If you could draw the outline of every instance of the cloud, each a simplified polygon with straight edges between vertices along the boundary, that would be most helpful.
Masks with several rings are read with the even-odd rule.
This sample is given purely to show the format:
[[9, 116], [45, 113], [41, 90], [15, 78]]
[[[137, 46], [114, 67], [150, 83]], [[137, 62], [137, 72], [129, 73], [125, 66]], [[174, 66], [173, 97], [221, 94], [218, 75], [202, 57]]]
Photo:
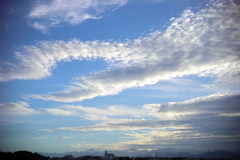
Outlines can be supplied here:
[[239, 151], [240, 133], [240, 125], [237, 123], [240, 119], [240, 111], [239, 107], [240, 101], [240, 95], [230, 94], [216, 94], [211, 96], [201, 97], [181, 102], [174, 102], [162, 104], [147, 104], [142, 107], [150, 110], [149, 114], [159, 119], [150, 119], [146, 120], [140, 119], [120, 119], [113, 121], [109, 121], [90, 126], [66, 127], [60, 127], [59, 130], [84, 131], [110, 131], [119, 130], [123, 131], [124, 137], [128, 140], [113, 144], [112, 144], [111, 149], [121, 150], [128, 149], [159, 149], [168, 147], [169, 148], [180, 148], [186, 151], [189, 147], [190, 144], [193, 151], [196, 152], [202, 148], [214, 150], [218, 150], [223, 148], [229, 148], [230, 151]]
[[78, 114], [94, 115], [101, 116], [133, 116], [137, 117], [141, 116], [145, 116], [147, 112], [147, 110], [136, 108], [132, 108], [128, 106], [116, 105], [110, 106], [106, 108], [100, 109], [101, 108], [89, 107], [78, 106], [70, 105], [64, 105], [63, 107], [67, 108], [69, 110], [73, 110], [73, 112], [78, 112]]
[[[148, 131], [144, 133], [134, 133], [126, 134], [128, 139], [130, 138], [134, 139], [124, 142], [120, 142], [113, 145], [111, 149], [121, 150], [126, 149], [147, 150], [156, 150], [163, 154], [167, 152], [192, 152], [193, 154], [197, 154], [206, 152], [206, 150], [216, 151], [224, 149], [230, 151], [234, 152], [238, 152], [240, 148], [237, 144], [239, 141], [239, 136], [224, 136], [220, 135], [216, 136], [212, 134], [212, 135], [202, 133], [187, 131], [179, 131], [173, 130], [167, 131], [156, 130], [152, 131]], [[191, 148], [188, 147], [191, 146]]]
[[[82, 148], [89, 149], [90, 152], [91, 151], [95, 151], [93, 150], [97, 148], [100, 148], [105, 149], [106, 148], [105, 145], [97, 143], [90, 144], [86, 142], [82, 142], [74, 145], [70, 145], [70, 147], [77, 148]], [[94, 148], [92, 149], [90, 149], [88, 148]]]
[[47, 129], [38, 129], [38, 131], [42, 131], [51, 132], [55, 132], [53, 130]]
[[25, 115], [40, 114], [41, 112], [37, 110], [31, 108], [27, 108], [29, 107], [29, 104], [25, 102], [19, 102], [15, 103], [9, 102], [5, 102], [7, 103], [0, 103], [1, 116], [2, 115], [7, 115], [11, 114], [18, 115]]
[[85, 99], [90, 99], [99, 96], [115, 95], [126, 89], [134, 87], [154, 84], [160, 81], [167, 80], [178, 77], [195, 74], [201, 76], [213, 76], [217, 79], [214, 84], [225, 90], [221, 81], [236, 89], [240, 87], [238, 79], [240, 74], [239, 49], [240, 23], [238, 19], [240, 12], [239, 6], [231, 1], [225, 1], [217, 0], [211, 2], [208, 6], [197, 13], [193, 13], [189, 9], [185, 10], [181, 16], [172, 20], [172, 24], [162, 33], [156, 31], [145, 37], [140, 38], [123, 42], [108, 42], [90, 41], [82, 42], [76, 39], [71, 40], [67, 42], [61, 41], [45, 41], [39, 42], [34, 46], [23, 46], [21, 51], [15, 52], [15, 56], [17, 63], [7, 62], [1, 62], [2, 67], [0, 77], [0, 81], [6, 81], [14, 79], [39, 79], [50, 76], [53, 70], [59, 62], [84, 59], [88, 60], [101, 59], [105, 61], [109, 64], [108, 68], [104, 70], [93, 72], [75, 79], [71, 86], [62, 91], [52, 93], [33, 95], [29, 97], [40, 99], [67, 102], [81, 101]]
[[45, 111], [53, 115], [60, 116], [70, 116], [75, 114], [70, 111], [60, 109], [56, 108], [44, 108]]
[[125, 117], [129, 116], [137, 118], [142, 117], [149, 116], [147, 115], [149, 111], [150, 110], [139, 108], [135, 108], [127, 106], [119, 105], [114, 105], [107, 107], [102, 108], [102, 109], [94, 107], [85, 107], [78, 105], [77, 106], [73, 105], [62, 105], [58, 107], [60, 108], [43, 108], [42, 110], [46, 112], [44, 113], [49, 113], [56, 116], [78, 116], [85, 119], [93, 121], [116, 121], [117, 119], [111, 117], [121, 117], [125, 116]]
[[105, 131], [124, 130], [132, 130], [151, 129], [164, 129], [169, 127], [172, 128], [180, 128], [184, 129], [187, 127], [184, 125], [177, 124], [173, 121], [167, 121], [153, 120], [147, 119], [149, 120], [141, 119], [136, 119], [138, 120], [132, 119], [116, 119], [113, 121], [100, 123], [96, 125], [88, 126], [70, 127], [61, 127], [57, 129], [62, 130], [81, 131], [100, 131], [104, 130]]
[[71, 138], [73, 137], [59, 137], [59, 139], [66, 139]]
[[175, 20], [175, 17], [171, 17], [173, 18], [170, 18], [170, 22], [171, 21]]
[[[239, 101], [240, 96], [238, 95], [218, 94], [217, 94], [205, 97], [201, 97], [182, 102], [172, 102], [164, 104], [147, 104], [142, 107], [148, 109], [152, 110], [151, 115], [153, 115], [161, 119], [174, 119], [178, 120], [187, 116], [188, 115], [199, 115], [210, 114], [217, 116], [238, 116], [240, 112], [240, 111], [236, 104], [240, 103], [240, 99]], [[226, 106], [229, 105], [229, 107]]]
[[48, 34], [49, 32], [48, 27], [38, 23], [39, 22], [35, 22], [32, 26], [36, 29], [39, 30], [41, 30], [43, 34]]
[[[166, 130], [167, 128], [171, 128], [177, 130], [184, 130], [188, 131], [195, 130], [199, 131], [202, 130], [201, 133], [207, 131], [213, 131], [217, 134], [219, 132], [226, 133], [237, 134], [237, 130], [240, 126], [232, 122], [240, 118], [239, 115], [240, 111], [238, 106], [240, 97], [240, 95], [210, 95], [212, 96], [202, 97], [181, 102], [174, 102], [163, 104], [147, 104], [142, 107], [150, 110], [150, 115], [159, 119], [116, 119], [112, 121], [109, 121], [90, 126], [69, 127], [65, 127], [57, 128], [62, 130], [85, 131], [94, 131], [105, 130], [109, 131], [116, 130], [129, 130], [152, 129], [157, 129]], [[228, 114], [232, 116], [226, 116], [225, 114]], [[197, 121], [193, 121], [194, 118]]]
[[81, 148], [83, 146], [81, 144], [77, 144], [75, 145], [70, 145], [70, 147], [77, 148]]
[[76, 0], [53, 0], [45, 2], [38, 1], [31, 10], [28, 16], [31, 20], [36, 20], [32, 26], [37, 29], [42, 31], [44, 33], [46, 30], [46, 28], [57, 26], [62, 23], [65, 23], [71, 25], [75, 25], [81, 23], [86, 20], [91, 19], [97, 19], [101, 18], [101, 13], [121, 6], [126, 4], [128, 0], [80, 0], [82, 1]]
[[83, 132], [85, 133], [81, 133], [81, 135], [91, 135], [93, 134], [89, 133]]

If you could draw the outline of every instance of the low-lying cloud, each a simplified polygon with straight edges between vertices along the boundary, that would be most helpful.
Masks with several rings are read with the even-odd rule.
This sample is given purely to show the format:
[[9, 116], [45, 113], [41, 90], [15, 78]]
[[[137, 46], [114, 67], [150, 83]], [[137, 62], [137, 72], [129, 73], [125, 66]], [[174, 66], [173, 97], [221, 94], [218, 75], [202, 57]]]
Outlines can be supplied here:
[[[127, 137], [128, 141], [111, 144], [111, 149], [121, 150], [126, 149], [154, 149], [170, 147], [179, 147], [183, 149], [189, 148], [190, 145], [195, 150], [202, 148], [216, 150], [224, 148], [231, 148], [230, 151], [239, 151], [238, 143], [240, 142], [240, 125], [237, 123], [240, 119], [240, 111], [239, 107], [240, 101], [240, 95], [230, 94], [223, 94], [221, 95], [218, 94], [209, 96], [202, 97], [181, 102], [176, 102], [161, 104], [147, 104], [142, 107], [150, 110], [148, 114], [153, 117], [157, 117], [157, 119], [115, 119], [115, 121], [109, 121], [103, 122], [90, 126], [66, 127], [60, 127], [59, 130], [84, 131], [84, 132], [91, 131], [115, 131], [113, 130], [125, 131], [123, 139]], [[234, 145], [234, 149], [230, 147]]]

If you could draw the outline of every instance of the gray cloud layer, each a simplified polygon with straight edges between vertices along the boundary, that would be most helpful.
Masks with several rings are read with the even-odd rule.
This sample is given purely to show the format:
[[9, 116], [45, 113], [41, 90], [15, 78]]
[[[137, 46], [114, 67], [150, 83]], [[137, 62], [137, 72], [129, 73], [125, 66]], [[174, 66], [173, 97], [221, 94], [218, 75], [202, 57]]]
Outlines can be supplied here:
[[[225, 94], [221, 95], [210, 95], [212, 96], [198, 98], [187, 101], [162, 104], [147, 104], [142, 107], [152, 110], [150, 114], [154, 117], [158, 117], [158, 119], [149, 119], [145, 120], [141, 119], [136, 120], [130, 119], [121, 119], [105, 122], [90, 126], [66, 127], [57, 128], [61, 130], [84, 131], [97, 131], [104, 130], [102, 131], [125, 130], [135, 130], [135, 132], [124, 134], [129, 138], [133, 138], [133, 140], [129, 140], [125, 142], [120, 142], [111, 147], [115, 149], [127, 149], [131, 148], [138, 149], [154, 149], [168, 147], [176, 147], [187, 148], [191, 145], [195, 149], [203, 147], [216, 150], [224, 148], [228, 148], [232, 151], [240, 151], [238, 144], [240, 141], [240, 124], [236, 122], [240, 121], [240, 111], [239, 107], [240, 101], [240, 95], [228, 95]], [[137, 131], [144, 129], [146, 130], [142, 133]], [[146, 129], [152, 129], [147, 131]]]

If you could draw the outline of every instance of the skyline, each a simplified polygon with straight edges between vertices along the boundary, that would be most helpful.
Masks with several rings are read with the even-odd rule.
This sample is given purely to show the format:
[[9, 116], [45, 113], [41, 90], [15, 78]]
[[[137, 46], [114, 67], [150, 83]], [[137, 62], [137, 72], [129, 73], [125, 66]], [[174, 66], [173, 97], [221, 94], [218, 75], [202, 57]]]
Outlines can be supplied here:
[[76, 151], [102, 151], [107, 150], [123, 152], [155, 151], [188, 152], [194, 154], [200, 154], [209, 151], [224, 150], [239, 153], [240, 131], [239, 123], [240, 119], [240, 77], [240, 3], [235, 0], [137, 0], [55, 0], [47, 1], [11, 0], [7, 2], [1, 2], [1, 36], [0, 87], [2, 91], [0, 100], [1, 127], [0, 131], [1, 151], [8, 151], [27, 150], [33, 152], [39, 152], [58, 153]]

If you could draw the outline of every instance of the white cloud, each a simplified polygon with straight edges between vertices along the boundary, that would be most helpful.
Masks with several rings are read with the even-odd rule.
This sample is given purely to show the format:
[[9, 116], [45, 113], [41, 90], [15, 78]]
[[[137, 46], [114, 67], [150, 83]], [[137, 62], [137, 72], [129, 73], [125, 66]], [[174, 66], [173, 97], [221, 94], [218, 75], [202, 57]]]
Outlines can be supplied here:
[[70, 145], [70, 147], [77, 148], [83, 148], [87, 149], [92, 148], [97, 148], [106, 149], [106, 146], [102, 144], [96, 143], [90, 143], [92, 144], [85, 142], [81, 142], [79, 143], [74, 145]]
[[[220, 82], [224, 82], [239, 87], [238, 83], [240, 68], [239, 57], [240, 54], [239, 49], [240, 23], [238, 19], [240, 13], [237, 5], [230, 1], [213, 1], [212, 4], [195, 14], [189, 10], [185, 10], [181, 17], [175, 19], [165, 32], [161, 33], [157, 31], [146, 37], [126, 41], [122, 43], [118, 42], [101, 42], [97, 41], [87, 42], [82, 42], [76, 39], [67, 42], [61, 41], [50, 42], [44, 41], [40, 42], [35, 46], [24, 46], [22, 51], [16, 52], [17, 63], [6, 62], [2, 62], [2, 68], [0, 76], [0, 81], [5, 81], [13, 79], [40, 79], [51, 75], [52, 70], [56, 67], [58, 62], [69, 61], [76, 59], [80, 60], [84, 59], [89, 60], [100, 58], [108, 62], [109, 66], [106, 70], [99, 71], [77, 78], [70, 87], [65, 90], [46, 94], [32, 95], [29, 97], [50, 100], [68, 102], [80, 101], [86, 99], [90, 99], [99, 96], [114, 95], [126, 89], [138, 86], [142, 86], [154, 84], [160, 81], [182, 76], [194, 74], [202, 76], [216, 76]], [[38, 15], [45, 12], [41, 11]], [[236, 78], [232, 79], [233, 75]]]
[[39, 30], [44, 34], [48, 34], [49, 32], [48, 27], [38, 23], [39, 22], [34, 22], [34, 24], [32, 25], [35, 29]]
[[171, 17], [173, 18], [170, 18], [170, 22], [171, 21], [175, 20], [175, 17]]
[[102, 108], [102, 109], [94, 107], [85, 107], [78, 105], [79, 106], [71, 105], [63, 105], [58, 108], [43, 108], [42, 110], [53, 115], [58, 116], [79, 116], [82, 118], [93, 121], [114, 121], [118, 119], [110, 118], [111, 117], [129, 116], [134, 117], [142, 117], [147, 116], [147, 114], [149, 110], [141, 108], [135, 108], [127, 106], [117, 105], [115, 105], [107, 107]]
[[42, 131], [51, 132], [55, 132], [53, 130], [47, 129], [38, 129], [38, 131]]
[[59, 137], [59, 139], [66, 139], [71, 138], [73, 137]]
[[2, 115], [7, 115], [11, 114], [16, 115], [25, 115], [40, 114], [41, 112], [37, 110], [30, 108], [29, 109], [29, 104], [25, 102], [19, 102], [15, 103], [9, 102], [5, 102], [7, 103], [0, 103], [0, 110]]
[[168, 121], [152, 120], [136, 119], [138, 120], [132, 119], [114, 119], [116, 120], [100, 123], [96, 125], [88, 126], [70, 127], [61, 127], [57, 129], [62, 130], [81, 131], [100, 131], [104, 130], [105, 131], [124, 130], [132, 130], [151, 129], [164, 129], [169, 127], [170, 128], [175, 128], [184, 129], [188, 128], [184, 125], [179, 125], [181, 124], [176, 125], [173, 121]]
[[81, 117], [88, 120], [95, 121], [109, 121], [113, 120], [113, 119], [106, 116], [101, 116], [93, 114], [84, 114], [86, 115], [82, 115]]
[[67, 110], [64, 110], [56, 108], [44, 108], [45, 111], [53, 115], [60, 116], [67, 116], [76, 115], [72, 112]]
[[231, 117], [240, 116], [240, 112], [236, 113], [225, 113], [218, 115], [221, 116], [226, 116], [229, 117], [227, 116]]
[[38, 1], [32, 9], [28, 15], [30, 19], [36, 20], [38, 20], [34, 22], [33, 27], [37, 29], [42, 31], [44, 33], [46, 30], [46, 28], [56, 26], [60, 24], [61, 23], [66, 23], [71, 25], [75, 25], [81, 23], [86, 20], [91, 19], [97, 19], [101, 18], [101, 13], [121, 6], [127, 3], [127, 0], [50, 0], [52, 1], [42, 2]]
[[77, 112], [83, 114], [91, 115], [106, 116], [128, 116], [126, 115], [138, 117], [141, 116], [145, 116], [147, 112], [147, 110], [136, 108], [132, 108], [128, 106], [114, 105], [103, 109], [92, 107], [75, 106], [73, 105], [65, 105], [64, 107], [70, 110], [74, 110], [74, 112]]
[[75, 145], [70, 145], [70, 147], [77, 148], [81, 148], [83, 146], [81, 144], [77, 144]]

